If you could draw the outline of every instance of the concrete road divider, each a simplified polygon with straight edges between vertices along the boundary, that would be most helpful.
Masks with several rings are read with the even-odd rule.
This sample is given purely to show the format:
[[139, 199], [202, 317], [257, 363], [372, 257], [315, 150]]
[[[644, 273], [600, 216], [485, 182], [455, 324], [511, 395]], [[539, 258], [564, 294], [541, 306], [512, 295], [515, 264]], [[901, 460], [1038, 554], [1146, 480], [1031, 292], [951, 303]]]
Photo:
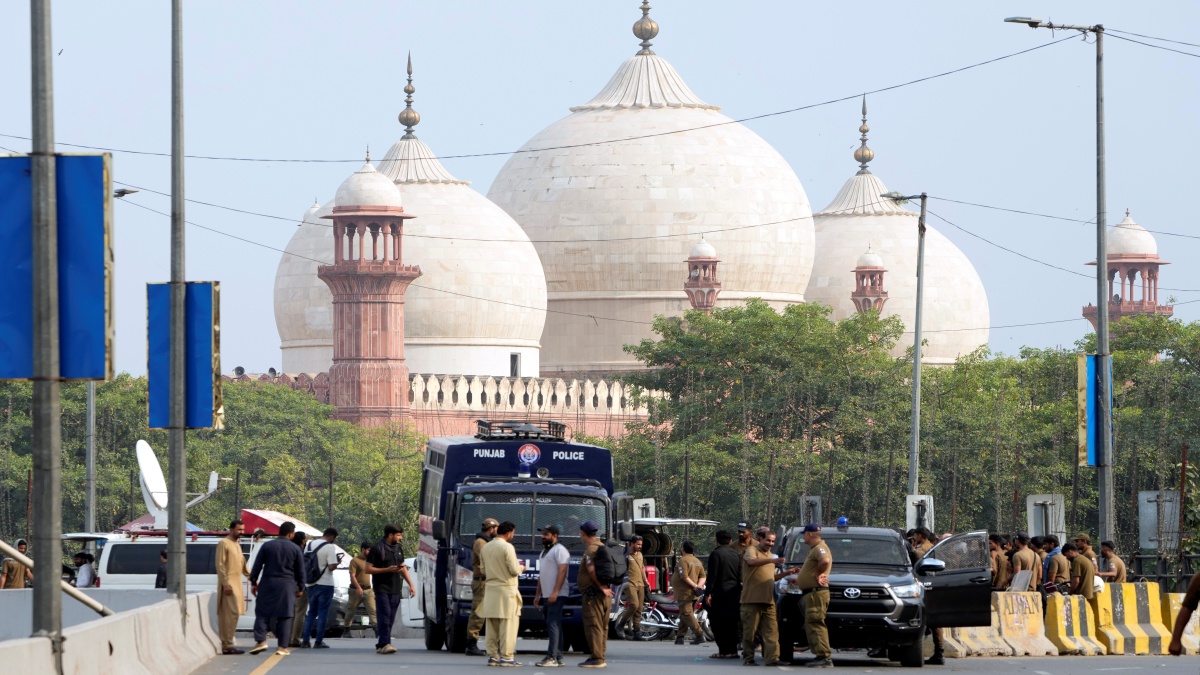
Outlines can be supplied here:
[[[1163, 593], [1161, 599], [1161, 607], [1164, 626], [1168, 632], [1173, 631], [1175, 621], [1179, 613], [1184, 595], [1180, 593]], [[1185, 654], [1191, 655], [1200, 654], [1200, 612], [1194, 612], [1185, 629], [1181, 641]]]
[[1000, 623], [995, 604], [993, 604], [991, 612], [991, 626], [943, 628], [944, 653], [948, 657], [959, 658], [971, 656], [1014, 656], [1015, 650], [999, 635], [998, 628]]
[[1013, 650], [1015, 656], [1031, 656], [1058, 655], [1058, 650], [1045, 636], [1041, 594], [1036, 592], [994, 592], [991, 599], [998, 618], [997, 628], [1000, 636]]
[[1097, 636], [1110, 654], [1164, 654], [1170, 640], [1171, 631], [1163, 625], [1159, 584], [1142, 582], [1138, 583], [1109, 584], [1102, 593], [1097, 593], [1092, 602], [1096, 617]]
[[1046, 597], [1046, 637], [1058, 650], [1061, 655], [1104, 655], [1108, 650], [1097, 639], [1096, 618], [1091, 606], [1082, 596], [1055, 594]]
[[140, 657], [136, 639], [137, 617], [131, 612], [124, 612], [68, 628], [63, 631], [63, 672], [69, 675], [154, 675], [160, 671], [149, 668]]
[[11, 672], [28, 673], [53, 673], [56, 667], [52, 652], [50, 640], [46, 638], [17, 638], [0, 641], [0, 664], [4, 664], [7, 673], [11, 667]]

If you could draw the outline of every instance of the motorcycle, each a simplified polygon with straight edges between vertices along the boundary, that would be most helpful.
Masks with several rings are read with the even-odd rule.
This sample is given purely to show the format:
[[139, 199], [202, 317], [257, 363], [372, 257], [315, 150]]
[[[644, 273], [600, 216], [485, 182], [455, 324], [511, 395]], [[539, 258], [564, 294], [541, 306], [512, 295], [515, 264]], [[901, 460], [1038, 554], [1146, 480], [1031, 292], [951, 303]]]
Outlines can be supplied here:
[[[616, 592], [621, 601], [613, 604], [611, 634], [626, 640], [664, 640], [676, 638], [680, 628], [679, 605], [673, 594], [649, 592], [642, 609], [640, 633], [635, 633], [630, 625], [620, 626], [615, 623], [628, 606], [624, 583]], [[695, 601], [694, 614], [706, 639], [712, 642], [714, 638], [706, 609], [699, 598]]]

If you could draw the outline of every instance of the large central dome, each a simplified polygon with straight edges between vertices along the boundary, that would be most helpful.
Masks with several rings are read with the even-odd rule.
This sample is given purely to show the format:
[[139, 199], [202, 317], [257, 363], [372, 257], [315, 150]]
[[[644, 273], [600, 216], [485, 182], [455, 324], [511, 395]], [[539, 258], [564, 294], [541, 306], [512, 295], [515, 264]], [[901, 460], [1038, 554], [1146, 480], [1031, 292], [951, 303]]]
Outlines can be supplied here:
[[648, 48], [658, 29], [643, 2], [643, 18], [633, 26], [643, 49], [624, 63], [600, 93], [530, 139], [502, 168], [487, 195], [521, 225], [536, 247], [546, 274], [549, 309], [542, 344], [542, 374], [632, 369], [639, 366], [621, 347], [652, 336], [650, 324], [656, 314], [678, 315], [688, 306], [683, 289], [689, 248], [703, 236], [722, 252], [723, 287], [718, 304], [737, 304], [756, 296], [778, 305], [802, 302], [813, 262], [814, 235], [810, 204], [798, 177], [780, 154], [759, 136], [697, 97], [670, 64]]

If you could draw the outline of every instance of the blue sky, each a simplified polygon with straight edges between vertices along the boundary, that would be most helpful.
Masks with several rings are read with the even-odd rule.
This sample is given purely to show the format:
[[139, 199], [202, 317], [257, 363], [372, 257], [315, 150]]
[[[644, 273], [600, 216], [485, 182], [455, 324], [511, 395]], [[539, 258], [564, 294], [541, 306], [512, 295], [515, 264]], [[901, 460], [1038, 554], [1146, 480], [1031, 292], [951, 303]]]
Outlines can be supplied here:
[[[343, 163], [238, 162], [196, 159], [187, 162], [187, 197], [298, 220], [315, 196], [324, 203], [370, 145], [378, 157], [403, 133], [395, 117], [403, 107], [405, 55], [413, 51], [421, 138], [442, 156], [510, 151], [601, 89], [621, 62], [638, 49], [629, 27], [639, 17], [638, 2], [238, 2], [185, 2], [186, 152], [196, 155], [353, 160]], [[1200, 4], [1186, 2], [812, 3], [655, 0], [652, 15], [662, 27], [653, 49], [672, 63], [699, 96], [737, 119], [849, 96], [984, 61], [1068, 36], [1002, 23], [1005, 16], [1025, 15], [1200, 43]], [[1086, 220], [1094, 216], [1094, 46], [1075, 39], [979, 68], [870, 96], [872, 171], [897, 190]], [[56, 133], [58, 142], [157, 152], [170, 150], [170, 14], [166, 1], [107, 3], [59, 0], [54, 3]], [[1109, 223], [1120, 221], [1126, 207], [1147, 229], [1196, 235], [1194, 197], [1200, 59], [1116, 39], [1106, 38]], [[280, 253], [195, 228], [188, 228], [188, 277], [222, 282], [223, 365], [260, 373], [280, 363], [271, 292]], [[1030, 262], [931, 218], [973, 261], [988, 289], [993, 327], [1072, 319], [1095, 294], [1094, 280]], [[747, 123], [791, 162], [816, 209], [825, 205], [855, 169], [859, 101], [852, 100]], [[169, 219], [119, 202], [116, 206], [117, 370], [145, 372], [145, 283], [167, 280]], [[929, 208], [970, 232], [1047, 263], [1090, 275], [1095, 243], [1092, 225], [1024, 216], [932, 200]], [[28, 3], [10, 3], [1, 11], [0, 134], [30, 135]], [[282, 250], [295, 230], [295, 224], [192, 204], [186, 216], [196, 223]], [[1172, 263], [1162, 274], [1160, 296], [1200, 301], [1199, 240], [1158, 234], [1160, 256]], [[1069, 346], [1090, 328], [1079, 321], [991, 330], [992, 349], [1011, 354], [1022, 346]], [[114, 180], [166, 192], [171, 184], [168, 158], [116, 152]], [[485, 194], [504, 156], [444, 160], [447, 168]], [[128, 199], [167, 212], [169, 198], [144, 192]], [[1176, 316], [1190, 321], [1200, 317], [1200, 302], [1178, 306]], [[25, 152], [29, 142], [0, 135], [0, 146]], [[1144, 40], [1199, 55], [1200, 48]]]

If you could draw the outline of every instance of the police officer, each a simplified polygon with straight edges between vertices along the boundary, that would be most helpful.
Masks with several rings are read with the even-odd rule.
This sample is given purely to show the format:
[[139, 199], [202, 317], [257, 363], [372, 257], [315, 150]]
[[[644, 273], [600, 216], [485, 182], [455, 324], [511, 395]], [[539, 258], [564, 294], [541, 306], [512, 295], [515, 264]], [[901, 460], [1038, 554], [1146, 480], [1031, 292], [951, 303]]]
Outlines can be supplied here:
[[750, 523], [742, 521], [737, 523], [737, 539], [730, 545], [740, 557], [744, 556], [746, 549], [753, 545], [753, 529]]
[[804, 526], [803, 535], [804, 542], [809, 546], [809, 552], [796, 580], [796, 586], [803, 591], [802, 599], [805, 615], [805, 630], [814, 659], [807, 664], [808, 667], [833, 667], [827, 627], [825, 621], [829, 603], [828, 576], [832, 567], [832, 558], [829, 547], [822, 539], [820, 526], [814, 523]]
[[697, 598], [705, 588], [706, 574], [703, 565], [694, 554], [694, 544], [690, 541], [684, 541], [682, 545], [683, 556], [679, 560], [671, 581], [675, 597], [679, 606], [680, 618], [680, 627], [677, 632], [675, 644], [680, 645], [684, 644], [686, 633], [690, 629], [694, 635], [693, 644], [699, 645], [705, 642], [705, 637], [695, 616], [694, 607]]
[[643, 544], [643, 537], [639, 535], [634, 535], [629, 542], [629, 551], [627, 555], [627, 573], [626, 594], [628, 602], [627, 608], [618, 620], [617, 625], [619, 629], [629, 625], [633, 641], [639, 641], [645, 640], [641, 633], [641, 617], [646, 595], [648, 584], [643, 556], [641, 552]]
[[913, 550], [917, 559], [921, 558], [933, 547], [932, 538], [932, 534], [926, 527], [920, 527], [913, 530], [912, 540]]
[[606, 668], [606, 650], [610, 609], [613, 592], [609, 586], [601, 581], [597, 574], [595, 564], [597, 553], [603, 544], [598, 535], [599, 525], [590, 519], [579, 524], [580, 538], [585, 548], [578, 574], [578, 587], [583, 596], [582, 617], [585, 636], [590, 649], [591, 657], [578, 665], [584, 668]]
[[496, 519], [488, 517], [481, 523], [481, 531], [477, 533], [472, 548], [472, 563], [473, 569], [472, 584], [472, 600], [471, 611], [467, 629], [467, 646], [465, 654], [475, 656], [486, 656], [487, 652], [479, 647], [477, 642], [485, 621], [479, 614], [479, 608], [483, 601], [485, 593], [485, 584], [486, 578], [482, 555], [482, 548], [495, 536], [499, 523]]

